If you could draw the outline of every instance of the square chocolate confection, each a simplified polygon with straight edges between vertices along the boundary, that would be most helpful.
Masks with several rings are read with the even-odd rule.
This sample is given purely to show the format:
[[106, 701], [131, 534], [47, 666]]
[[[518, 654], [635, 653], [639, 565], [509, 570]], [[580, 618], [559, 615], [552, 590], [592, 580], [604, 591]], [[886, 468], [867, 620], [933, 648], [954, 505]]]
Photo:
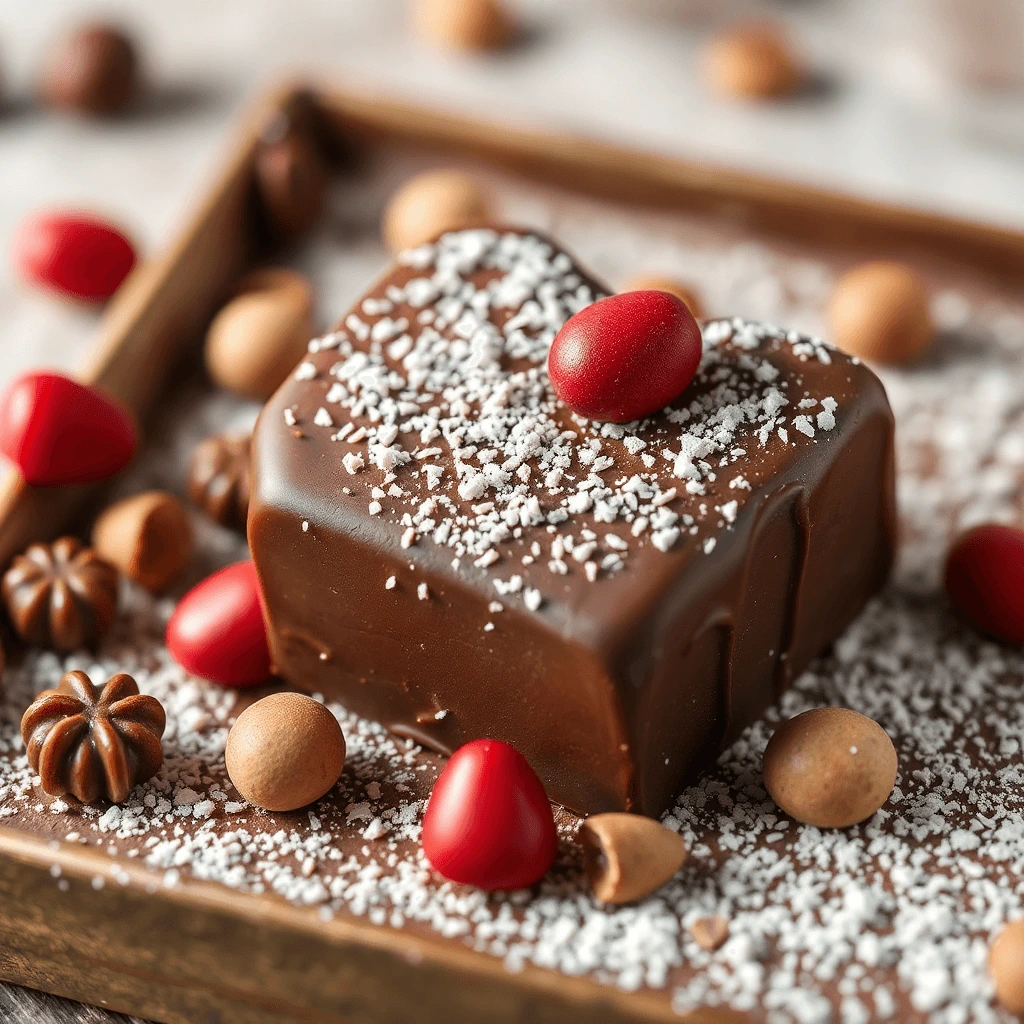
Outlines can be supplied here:
[[308, 357], [266, 406], [256, 430], [249, 539], [263, 587], [274, 664], [284, 678], [443, 753], [481, 735], [503, 739], [524, 753], [555, 800], [581, 812], [631, 809], [654, 815], [839, 634], [886, 579], [894, 547], [893, 418], [881, 384], [867, 368], [814, 339], [739, 320], [712, 321], [703, 326], [704, 353], [696, 379], [672, 406], [643, 421], [621, 425], [582, 421], [556, 399], [545, 371], [548, 348], [564, 320], [606, 292], [559, 248], [535, 233], [478, 229], [454, 232], [411, 252], [349, 312], [335, 333], [311, 343]]

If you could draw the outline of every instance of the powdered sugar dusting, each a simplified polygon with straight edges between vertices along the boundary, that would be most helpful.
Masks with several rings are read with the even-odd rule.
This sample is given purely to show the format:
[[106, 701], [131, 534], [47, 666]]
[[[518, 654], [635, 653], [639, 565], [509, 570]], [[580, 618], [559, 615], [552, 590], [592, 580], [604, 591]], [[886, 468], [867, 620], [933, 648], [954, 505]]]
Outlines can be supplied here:
[[[310, 353], [324, 373], [299, 372], [295, 379], [309, 384], [315, 423], [326, 407], [322, 433], [340, 444], [339, 460], [350, 475], [368, 471], [376, 487], [370, 514], [397, 524], [404, 549], [425, 538], [499, 577], [506, 594], [521, 593], [506, 564], [543, 565], [555, 577], [580, 571], [589, 582], [625, 567], [632, 547], [649, 545], [668, 553], [685, 537], [704, 538], [699, 548], [710, 554], [709, 536], [732, 525], [746, 494], [729, 503], [724, 519], [703, 500], [708, 485], [737, 462], [748, 467], [759, 451], [827, 436], [836, 424], [836, 398], [808, 395], [793, 372], [780, 369], [778, 353], [785, 348], [800, 362], [832, 363], [829, 347], [822, 340], [739, 319], [707, 323], [695, 398], [679, 400], [664, 416], [622, 425], [593, 423], [570, 414], [555, 396], [547, 376], [546, 356], [556, 334], [570, 316], [601, 296], [566, 255], [543, 238], [527, 233], [477, 229], [450, 233], [399, 258], [416, 273], [392, 280], [345, 318], [344, 329], [310, 344]], [[532, 611], [542, 603], [535, 587], [520, 591]], [[419, 311], [394, 319], [396, 311]]]

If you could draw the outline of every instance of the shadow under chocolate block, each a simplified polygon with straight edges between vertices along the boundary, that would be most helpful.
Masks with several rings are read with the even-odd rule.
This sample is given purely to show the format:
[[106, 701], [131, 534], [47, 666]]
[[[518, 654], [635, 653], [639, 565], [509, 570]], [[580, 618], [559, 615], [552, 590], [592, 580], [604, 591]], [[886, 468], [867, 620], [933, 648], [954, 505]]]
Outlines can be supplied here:
[[546, 375], [546, 351], [564, 320], [605, 292], [565, 252], [536, 234], [502, 229], [454, 232], [407, 254], [312, 351], [267, 405], [256, 429], [249, 539], [263, 586], [274, 663], [285, 678], [444, 753], [479, 735], [505, 739], [524, 753], [555, 800], [583, 813], [625, 808], [656, 815], [843, 630], [887, 577], [894, 548], [893, 419], [882, 386], [868, 369], [815, 339], [739, 320], [705, 324], [703, 360], [696, 379], [672, 406], [645, 421], [624, 425], [587, 423], [556, 401]]

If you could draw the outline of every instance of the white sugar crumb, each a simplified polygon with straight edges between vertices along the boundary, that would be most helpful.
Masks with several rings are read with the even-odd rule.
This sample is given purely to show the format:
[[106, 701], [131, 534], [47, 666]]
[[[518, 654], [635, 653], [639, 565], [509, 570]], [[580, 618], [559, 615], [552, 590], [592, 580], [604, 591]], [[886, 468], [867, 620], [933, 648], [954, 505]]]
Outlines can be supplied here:
[[826, 397], [821, 401], [822, 411], [818, 413], [816, 419], [817, 427], [824, 431], [829, 431], [835, 428], [836, 423], [836, 419], [834, 414], [838, 406], [834, 398], [830, 397]]
[[427, 584], [421, 582], [417, 587], [417, 596], [420, 601], [424, 601], [428, 599], [430, 595], [429, 589]]
[[304, 361], [299, 364], [294, 373], [294, 379], [298, 381], [306, 381], [315, 379], [317, 376], [317, 366], [313, 363], [308, 361]]
[[397, 580], [395, 575], [390, 575], [385, 582], [385, 590], [391, 590], [395, 588]]
[[815, 435], [815, 430], [810, 418], [806, 415], [797, 415], [792, 421], [795, 429], [806, 436], [813, 438]]

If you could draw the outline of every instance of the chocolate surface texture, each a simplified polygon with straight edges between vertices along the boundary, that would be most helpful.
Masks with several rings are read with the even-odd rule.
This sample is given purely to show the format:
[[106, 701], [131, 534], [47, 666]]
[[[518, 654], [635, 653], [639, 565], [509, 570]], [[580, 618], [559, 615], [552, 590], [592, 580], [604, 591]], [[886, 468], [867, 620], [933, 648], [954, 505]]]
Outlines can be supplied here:
[[357, 304], [335, 333], [311, 343], [308, 357], [268, 403], [256, 428], [249, 541], [263, 584], [274, 661], [280, 674], [302, 689], [321, 694], [445, 754], [475, 736], [495, 736], [518, 747], [538, 772], [553, 799], [582, 812], [630, 809], [655, 815], [840, 634], [887, 577], [894, 543], [893, 420], [882, 385], [867, 368], [814, 339], [739, 320], [706, 323], [702, 365], [688, 391], [658, 416], [625, 426], [581, 421], [553, 397], [545, 369], [546, 350], [565, 319], [606, 292], [557, 247], [533, 233], [482, 229], [452, 233], [409, 254]]

